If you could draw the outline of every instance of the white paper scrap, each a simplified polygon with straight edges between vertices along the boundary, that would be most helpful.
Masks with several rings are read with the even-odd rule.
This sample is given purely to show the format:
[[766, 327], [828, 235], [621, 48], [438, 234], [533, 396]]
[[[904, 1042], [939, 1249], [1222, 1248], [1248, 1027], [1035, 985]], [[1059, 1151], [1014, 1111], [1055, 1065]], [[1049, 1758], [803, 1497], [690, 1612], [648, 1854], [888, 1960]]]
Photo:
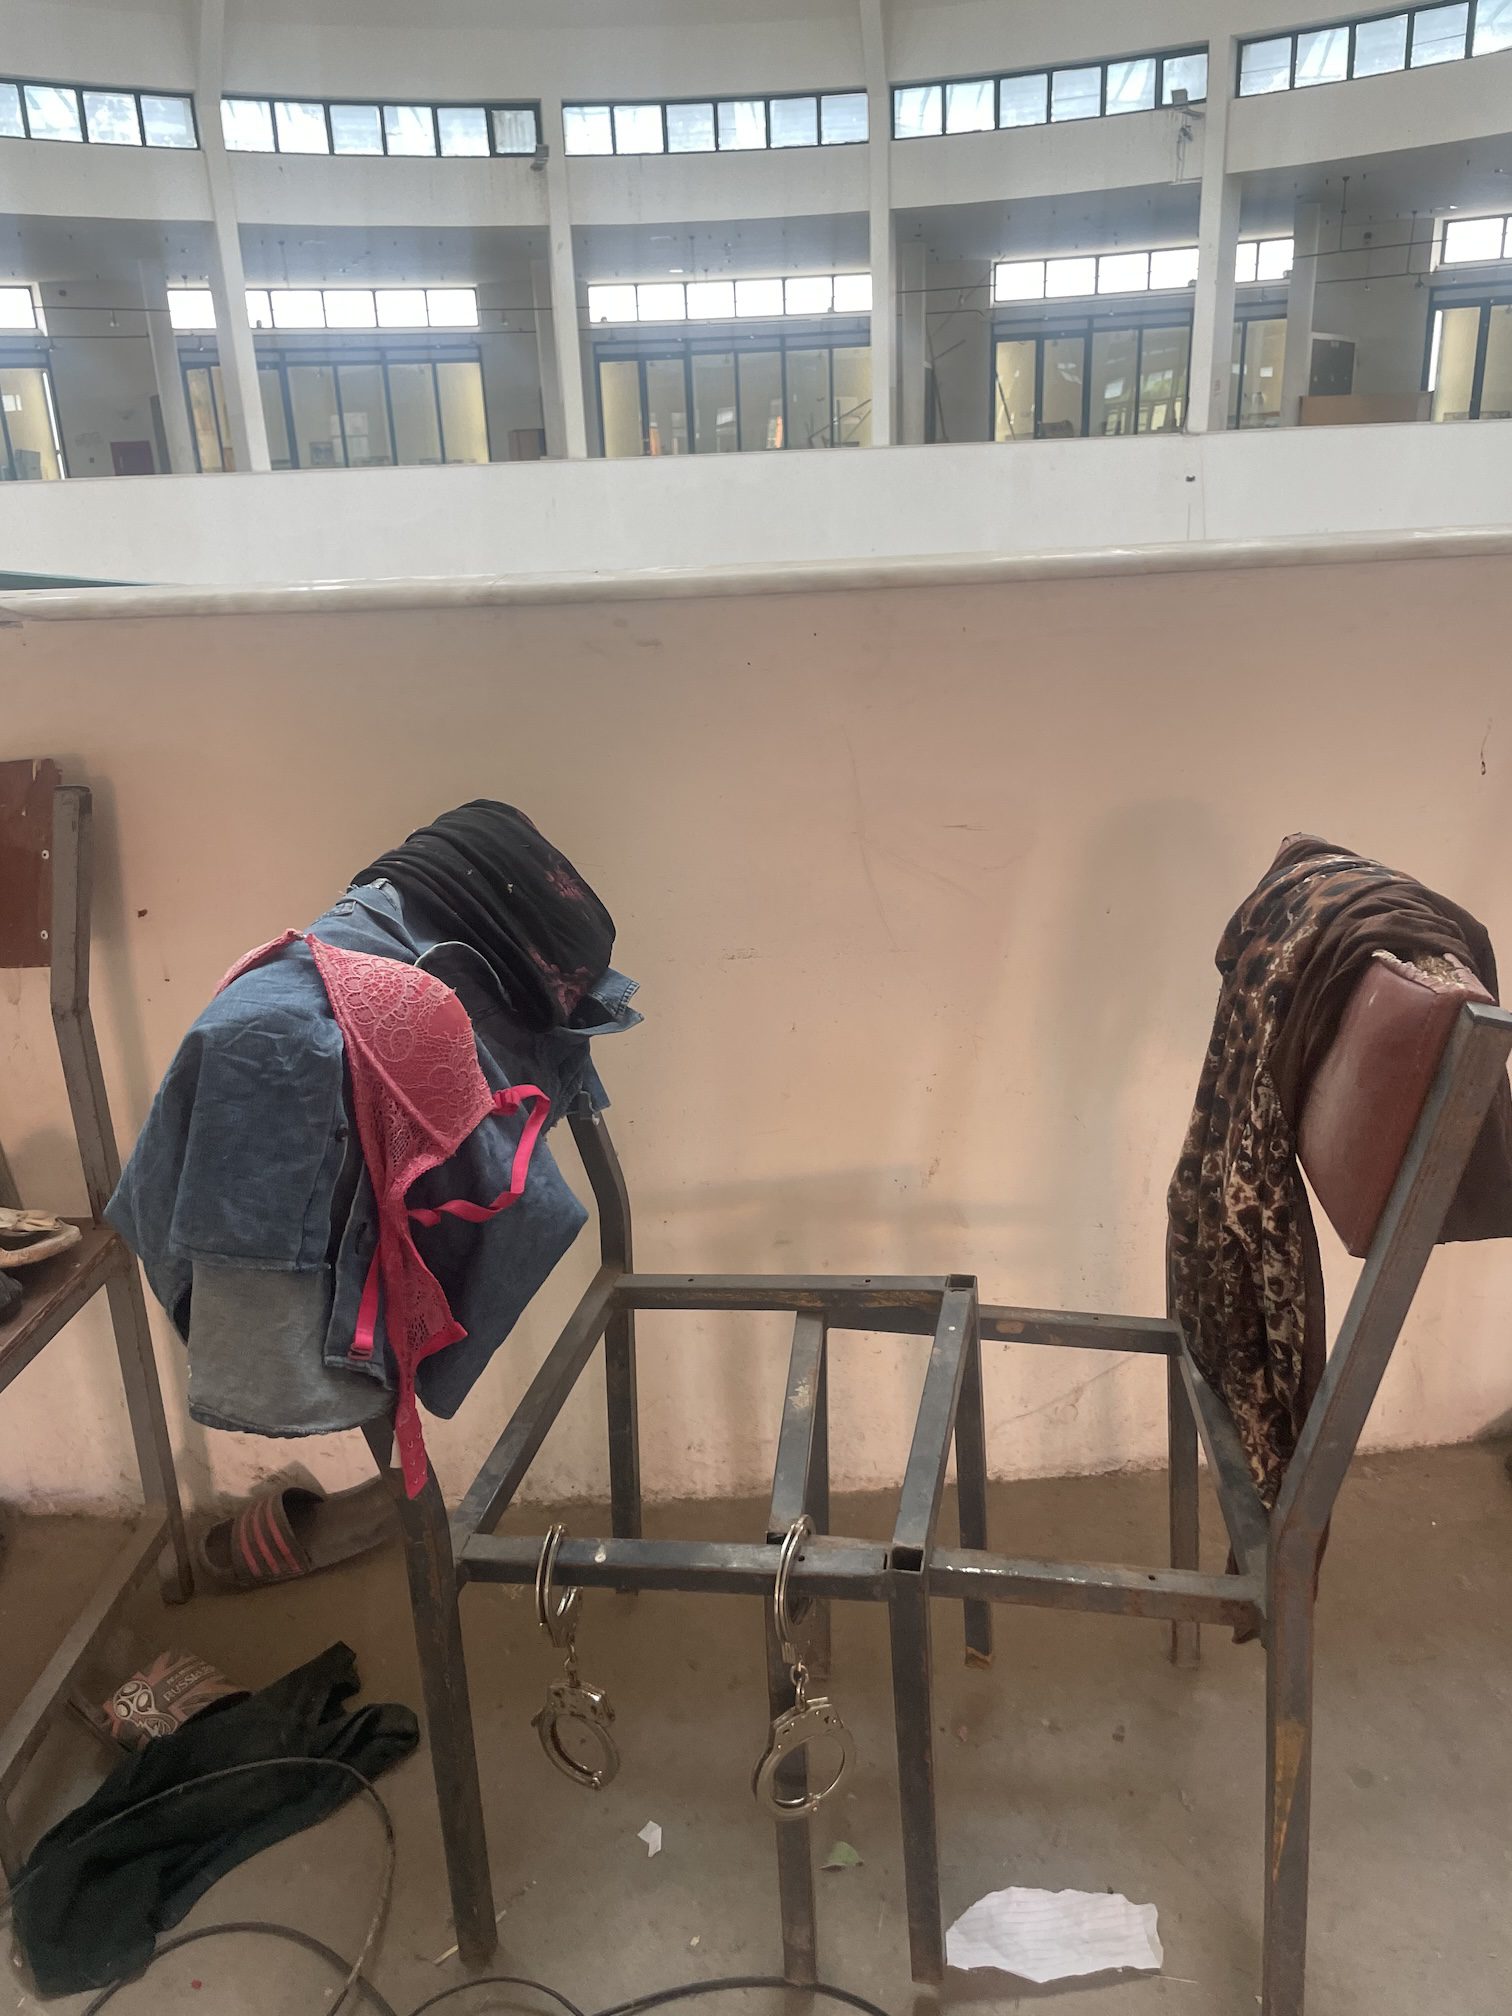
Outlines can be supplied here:
[[1157, 1930], [1157, 1908], [1152, 1904], [1135, 1904], [1120, 1894], [1014, 1888], [991, 1893], [974, 1904], [949, 1928], [946, 1937], [947, 1965], [963, 1970], [996, 1968], [1037, 1984], [1118, 1969], [1159, 1970], [1164, 1957]]
[[646, 1844], [648, 1858], [656, 1855], [662, 1850], [662, 1827], [654, 1821], [648, 1821], [638, 1834], [638, 1838]]

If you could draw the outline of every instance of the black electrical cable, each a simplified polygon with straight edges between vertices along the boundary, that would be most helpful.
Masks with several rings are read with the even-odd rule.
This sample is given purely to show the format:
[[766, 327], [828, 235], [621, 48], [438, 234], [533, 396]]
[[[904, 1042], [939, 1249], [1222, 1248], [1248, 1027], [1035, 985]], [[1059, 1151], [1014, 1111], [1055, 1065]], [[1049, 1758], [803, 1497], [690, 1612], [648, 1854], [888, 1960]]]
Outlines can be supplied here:
[[[384, 1830], [386, 1855], [378, 1899], [357, 1959], [351, 1963], [321, 1940], [295, 1927], [264, 1920], [232, 1921], [179, 1933], [159, 1942], [149, 1963], [136, 1975], [103, 1988], [86, 2006], [81, 2016], [99, 2016], [122, 1992], [144, 1980], [153, 1966], [175, 1952], [211, 1938], [249, 1935], [283, 1940], [313, 1953], [343, 1975], [342, 1985], [326, 2016], [334, 2016], [354, 1993], [364, 1996], [377, 2016], [399, 2016], [394, 2008], [364, 1973], [391, 1903], [397, 1860], [397, 1839], [389, 1808], [370, 1780], [350, 1765], [334, 1758], [292, 1757], [260, 1760], [219, 1769], [139, 1801], [93, 1827], [69, 1846], [74, 1850], [136, 1814], [209, 1783], [264, 1769], [309, 1766], [338, 1769], [352, 1779], [376, 1808]], [[719, 1993], [758, 1989], [783, 1990], [792, 1985], [778, 1975], [738, 1975], [678, 1984], [593, 2011], [591, 2016], [638, 2016], [673, 2003]], [[558, 1989], [528, 1977], [487, 1974], [444, 1988], [415, 2006], [408, 2016], [421, 2016], [454, 1999], [490, 1987], [518, 1987], [549, 1998], [568, 2016], [590, 2016]], [[805, 1993], [851, 2007], [865, 2016], [888, 2016], [881, 2007], [855, 1992], [829, 1984], [805, 1984]], [[19, 1891], [31, 1877], [27, 1873], [14, 1888]]]

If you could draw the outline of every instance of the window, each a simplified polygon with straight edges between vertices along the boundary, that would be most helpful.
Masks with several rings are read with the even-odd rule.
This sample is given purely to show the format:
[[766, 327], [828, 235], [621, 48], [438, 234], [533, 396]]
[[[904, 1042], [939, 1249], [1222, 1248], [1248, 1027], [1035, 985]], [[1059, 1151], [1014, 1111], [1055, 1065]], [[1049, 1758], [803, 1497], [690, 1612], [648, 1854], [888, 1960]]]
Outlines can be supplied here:
[[392, 156], [434, 156], [437, 152], [434, 108], [425, 105], [387, 104], [382, 107], [386, 153]]
[[867, 95], [863, 90], [823, 95], [820, 102], [821, 145], [864, 143], [869, 135], [869, 104]]
[[1261, 95], [1288, 90], [1291, 86], [1291, 68], [1294, 37], [1287, 36], [1254, 41], [1242, 44], [1240, 61], [1239, 92], [1240, 97]]
[[167, 295], [170, 325], [175, 331], [210, 331], [216, 328], [212, 297], [209, 289], [170, 288]]
[[686, 311], [689, 319], [706, 320], [733, 319], [735, 312], [734, 282], [729, 280], [689, 282], [686, 287]]
[[152, 147], [194, 148], [198, 145], [192, 100], [186, 96], [141, 93], [139, 99], [145, 145]]
[[492, 106], [490, 113], [494, 152], [501, 156], [536, 154], [539, 144], [537, 116], [534, 106]]
[[944, 122], [946, 131], [952, 133], [974, 132], [994, 129], [997, 122], [995, 83], [990, 78], [965, 82], [947, 84], [944, 88], [945, 94]]
[[614, 151], [621, 154], [647, 154], [663, 152], [665, 147], [661, 106], [657, 104], [645, 105], [618, 105], [613, 108], [613, 129]]
[[1152, 291], [1171, 290], [1185, 288], [1195, 283], [1198, 265], [1198, 252], [1196, 246], [1155, 250], [1150, 256], [1150, 287]]
[[50, 370], [44, 365], [0, 365], [0, 481], [57, 481], [66, 474]]
[[1282, 318], [1241, 319], [1235, 324], [1232, 353], [1232, 394], [1229, 413], [1229, 425], [1241, 428], [1279, 426], [1286, 325]]
[[1371, 15], [1289, 35], [1264, 37], [1240, 45], [1239, 96], [1249, 96], [1436, 65], [1512, 48], [1512, 0], [1457, 0], [1457, 4], [1421, 6], [1409, 11]]
[[333, 104], [328, 107], [333, 151], [345, 155], [380, 155], [384, 152], [382, 120], [377, 105]]
[[225, 145], [231, 151], [272, 152], [275, 147], [271, 104], [267, 101], [239, 98], [222, 98], [222, 122]]
[[1460, 59], [1465, 56], [1469, 14], [1468, 0], [1459, 0], [1459, 4], [1418, 9], [1413, 13], [1409, 57], [1410, 64], [1414, 69]]
[[36, 308], [31, 288], [23, 286], [0, 286], [0, 330], [33, 332], [37, 327]]
[[[232, 151], [310, 154], [476, 157], [535, 153], [538, 142], [538, 111], [534, 105], [459, 105], [389, 104], [224, 97], [220, 106], [226, 147]], [[148, 144], [195, 145], [190, 100], [141, 97], [144, 123], [150, 107], [171, 109], [153, 113], [170, 130], [189, 135]]]
[[[364, 355], [317, 359], [278, 353], [261, 358], [257, 375], [274, 468], [367, 468], [484, 462], [490, 459], [480, 362], [475, 355], [417, 358], [371, 350]], [[201, 470], [232, 469], [234, 461], [219, 364], [193, 363], [185, 367], [186, 392], [198, 460]]]
[[1004, 128], [1043, 124], [1048, 118], [1049, 73], [1037, 73], [1032, 75], [1005, 77], [999, 81], [999, 125]]
[[1094, 257], [1076, 256], [1046, 261], [1045, 290], [1047, 298], [1067, 298], [1095, 293], [1098, 260]]
[[1191, 325], [1135, 322], [1047, 331], [1000, 331], [995, 337], [992, 394], [994, 440], [1002, 441], [1126, 435], [1179, 429], [1185, 420]]
[[[869, 101], [864, 90], [821, 94], [805, 93], [739, 99], [674, 101], [616, 105], [564, 105], [563, 110], [564, 151], [571, 156], [593, 155], [748, 151], [850, 144], [867, 139]], [[529, 149], [496, 147], [496, 151], [534, 151], [534, 111]]]
[[1361, 77], [1400, 71], [1406, 67], [1408, 16], [1403, 13], [1360, 22], [1355, 27], [1354, 62], [1352, 76]]
[[29, 138], [79, 142], [85, 138], [81, 122], [78, 94], [71, 89], [46, 85], [26, 84], [22, 93]]
[[1205, 50], [1186, 54], [1167, 56], [1161, 61], [1161, 105], [1171, 105], [1178, 90], [1185, 91], [1188, 103], [1206, 100], [1208, 57]]
[[768, 144], [766, 100], [719, 100], [716, 107], [718, 148], [722, 151], [745, 151], [765, 148]]
[[[863, 273], [727, 280], [592, 284], [588, 288], [588, 320], [596, 324], [746, 318], [870, 313], [871, 275]], [[439, 290], [431, 290], [433, 303]]]
[[437, 128], [441, 155], [449, 157], [472, 157], [487, 156], [490, 152], [489, 119], [483, 107], [443, 106], [437, 108]]
[[1146, 252], [1107, 254], [1097, 261], [1097, 290], [1099, 294], [1110, 294], [1148, 291], [1150, 286], [1150, 255]]
[[19, 85], [11, 82], [0, 82], [0, 137], [26, 138], [26, 129], [22, 114], [22, 99]]
[[711, 102], [669, 103], [665, 109], [668, 152], [679, 153], [715, 151], [716, 142], [714, 107]]
[[278, 150], [286, 153], [325, 154], [332, 151], [323, 104], [304, 101], [274, 101], [274, 127]]
[[1295, 84], [1298, 88], [1321, 83], [1341, 81], [1347, 77], [1350, 33], [1348, 27], [1333, 27], [1301, 33], [1296, 38]]
[[1446, 222], [1443, 235], [1442, 264], [1494, 261], [1512, 257], [1512, 216], [1495, 216], [1480, 218], [1453, 219]]
[[893, 136], [900, 139], [1032, 125], [1118, 115], [1170, 106], [1178, 89], [1193, 103], [1206, 97], [1207, 51], [1180, 50], [1162, 54], [1141, 55], [1030, 73], [893, 87]]
[[[373, 294], [369, 290], [359, 289], [328, 290], [323, 294], [324, 322], [327, 328], [335, 330], [362, 330], [377, 328], [376, 306]], [[258, 325], [254, 314], [254, 326]]]
[[867, 445], [871, 434], [870, 352], [866, 346], [842, 340], [827, 342], [805, 337], [714, 338], [683, 335], [648, 346], [601, 345], [596, 354], [601, 448], [610, 459]]
[[773, 98], [769, 107], [770, 142], [771, 148], [810, 147], [819, 145], [819, 110], [817, 97]]
[[[436, 329], [478, 328], [476, 289], [467, 287], [369, 289], [250, 288], [245, 291], [248, 317], [253, 329], [309, 330]], [[207, 288], [168, 288], [170, 326], [180, 332], [210, 332], [216, 327], [211, 291]]]
[[95, 143], [138, 146], [143, 145], [140, 114], [135, 95], [129, 92], [84, 90], [82, 97], [86, 132], [89, 140]]
[[781, 317], [785, 308], [784, 285], [781, 279], [751, 279], [736, 281], [736, 317]]
[[613, 131], [610, 111], [607, 106], [563, 106], [564, 146], [568, 155], [606, 155], [614, 152]]
[[[1195, 246], [1041, 259], [997, 262], [994, 268], [994, 298], [998, 303], [1181, 289], [1191, 286], [1197, 278], [1198, 252]], [[1284, 282], [1290, 275], [1294, 242], [1289, 238], [1240, 242], [1236, 252], [1236, 283], [1244, 284]]]
[[1102, 79], [1103, 73], [1100, 65], [1055, 71], [1051, 73], [1051, 121], [1068, 121], [1098, 117], [1101, 112]]
[[1157, 63], [1155, 57], [1143, 57], [1127, 61], [1111, 63], [1107, 66], [1106, 110], [1109, 115], [1153, 109], [1155, 104]]
[[943, 130], [943, 86], [937, 85], [898, 87], [894, 92], [894, 137], [902, 139], [940, 134]]

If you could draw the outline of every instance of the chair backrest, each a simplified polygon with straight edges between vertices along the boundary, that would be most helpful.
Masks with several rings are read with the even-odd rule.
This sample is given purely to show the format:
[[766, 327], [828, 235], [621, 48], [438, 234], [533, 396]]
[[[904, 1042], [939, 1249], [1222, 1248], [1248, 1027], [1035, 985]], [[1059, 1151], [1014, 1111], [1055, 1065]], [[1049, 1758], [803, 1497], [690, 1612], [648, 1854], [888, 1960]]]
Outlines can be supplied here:
[[0, 761], [0, 970], [49, 968], [52, 964], [54, 795], [61, 783], [57, 764], [49, 759]]
[[1453, 958], [1413, 965], [1385, 953], [1377, 953], [1353, 990], [1335, 1038], [1313, 1076], [1298, 1124], [1298, 1148], [1303, 1167], [1340, 1240], [1354, 1257], [1366, 1257], [1462, 1006], [1468, 1001], [1489, 1004], [1492, 998], [1471, 970]]

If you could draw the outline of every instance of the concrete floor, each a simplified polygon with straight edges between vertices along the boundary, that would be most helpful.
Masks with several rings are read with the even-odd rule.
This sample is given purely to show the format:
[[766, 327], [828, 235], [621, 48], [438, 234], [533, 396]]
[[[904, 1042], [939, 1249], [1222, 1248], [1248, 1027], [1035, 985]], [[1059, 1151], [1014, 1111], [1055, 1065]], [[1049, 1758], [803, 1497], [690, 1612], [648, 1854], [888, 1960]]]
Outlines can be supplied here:
[[[1512, 1491], [1497, 1451], [1468, 1448], [1379, 1459], [1356, 1466], [1335, 1522], [1320, 1618], [1310, 2016], [1506, 2016], [1512, 1994]], [[968, 1673], [959, 1661], [959, 1612], [940, 1604], [936, 1617], [939, 1782], [947, 1913], [1007, 1884], [1116, 1890], [1158, 1905], [1166, 1971], [1038, 1990], [994, 1973], [952, 1974], [944, 1999], [1008, 2010], [1054, 2004], [1057, 2016], [1243, 2016], [1257, 2005], [1263, 1757], [1261, 1653], [1209, 1630], [1199, 1674], [1174, 1672], [1158, 1624], [1000, 1609], [996, 1671]], [[603, 1795], [582, 1794], [548, 1770], [528, 1722], [558, 1661], [536, 1632], [526, 1592], [473, 1589], [463, 1602], [502, 1933], [498, 1969], [546, 1978], [588, 2009], [686, 1978], [780, 1967], [771, 1830], [752, 1809], [748, 1777], [766, 1731], [757, 1606], [669, 1597], [587, 1597], [580, 1640], [585, 1677], [608, 1686], [617, 1711], [623, 1769]], [[858, 1739], [854, 1783], [815, 1824], [817, 1848], [851, 1841], [863, 1866], [820, 1876], [821, 1973], [903, 2015], [933, 2004], [908, 1981], [883, 1613], [861, 1605], [837, 1611], [832, 1692]], [[399, 1556], [393, 1549], [299, 1587], [208, 1599], [166, 1615], [145, 1595], [130, 1619], [141, 1649], [179, 1643], [257, 1686], [342, 1637], [356, 1649], [368, 1696], [419, 1702]], [[374, 1816], [357, 1805], [225, 1878], [189, 1923], [260, 1916], [304, 1926], [347, 1953], [360, 1942], [381, 1857]], [[1139, 1475], [1012, 1485], [994, 1491], [994, 1542], [1015, 1551], [1155, 1563], [1161, 1558], [1163, 1477]], [[400, 1837], [398, 1883], [374, 1978], [401, 2013], [463, 1975], [438, 1957], [453, 1943], [432, 1790], [424, 1752], [382, 1782]], [[112, 2016], [298, 2016], [330, 2007], [334, 1982], [297, 1951], [238, 1938], [173, 1956], [112, 2005]], [[17, 1698], [111, 1537], [80, 1522], [14, 1521], [0, 1585], [0, 1710]], [[99, 1768], [87, 1739], [68, 1730], [48, 1740], [18, 1817], [33, 1831], [90, 1790]], [[764, 1530], [764, 1507], [727, 1503], [658, 1508], [656, 1530], [745, 1538]], [[891, 1507], [873, 1498], [838, 1504], [846, 1531], [882, 1535]], [[459, 2013], [512, 2006], [483, 1989], [452, 2005]], [[664, 1851], [651, 1860], [636, 1833], [651, 1818], [663, 1827]], [[578, 1533], [604, 1529], [595, 1507], [567, 1513]], [[1217, 1515], [1204, 1505], [1213, 1565], [1222, 1565]], [[0, 2009], [37, 2007], [14, 1987], [0, 1987]], [[775, 1992], [737, 1998], [777, 2012]], [[543, 1530], [540, 1512], [519, 1514], [520, 1530]]]

